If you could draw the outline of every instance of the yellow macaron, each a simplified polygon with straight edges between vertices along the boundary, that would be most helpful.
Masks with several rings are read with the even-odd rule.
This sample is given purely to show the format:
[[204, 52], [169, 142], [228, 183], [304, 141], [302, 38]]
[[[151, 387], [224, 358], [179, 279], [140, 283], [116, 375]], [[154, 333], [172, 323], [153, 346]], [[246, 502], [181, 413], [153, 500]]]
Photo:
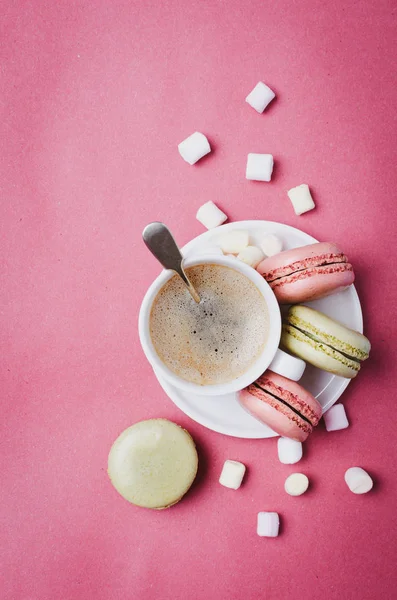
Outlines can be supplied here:
[[128, 501], [137, 506], [155, 509], [167, 508], [181, 500], [193, 483], [198, 469], [198, 458], [196, 449], [193, 439], [187, 431], [169, 420], [160, 418], [147, 420], [136, 423], [121, 433], [112, 446], [108, 458], [108, 474], [113, 485], [120, 494]]
[[360, 369], [361, 361], [368, 358], [371, 346], [369, 340], [362, 334], [349, 328], [320, 312], [303, 305], [297, 305], [290, 308], [282, 331], [281, 343], [283, 347], [305, 361], [321, 369], [346, 378], [354, 378]]

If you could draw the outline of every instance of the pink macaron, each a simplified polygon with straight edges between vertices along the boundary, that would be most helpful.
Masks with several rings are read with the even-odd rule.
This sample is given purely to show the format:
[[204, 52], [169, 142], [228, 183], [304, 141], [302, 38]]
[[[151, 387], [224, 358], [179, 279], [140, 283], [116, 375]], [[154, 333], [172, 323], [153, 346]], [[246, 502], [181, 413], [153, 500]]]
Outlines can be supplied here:
[[282, 252], [274, 256], [265, 259], [258, 265], [257, 270], [266, 280], [272, 288], [280, 304], [293, 304], [321, 298], [345, 289], [354, 282], [354, 271], [347, 258], [339, 248], [333, 243], [324, 242], [307, 245]]
[[253, 383], [239, 392], [239, 402], [250, 414], [282, 436], [303, 442], [318, 423], [322, 415], [322, 409], [315, 397], [297, 383], [270, 371], [267, 371]]

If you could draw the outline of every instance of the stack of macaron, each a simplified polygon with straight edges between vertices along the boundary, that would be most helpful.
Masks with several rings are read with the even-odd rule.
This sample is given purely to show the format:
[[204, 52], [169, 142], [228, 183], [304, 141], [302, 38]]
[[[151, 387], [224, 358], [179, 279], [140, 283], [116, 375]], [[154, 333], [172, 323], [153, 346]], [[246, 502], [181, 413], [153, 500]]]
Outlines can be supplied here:
[[[347, 257], [335, 244], [324, 242], [287, 250], [265, 259], [257, 266], [257, 270], [271, 286], [279, 303], [291, 305], [283, 325], [280, 347], [316, 367], [342, 377], [353, 379], [360, 369], [361, 362], [369, 356], [370, 342], [364, 335], [347, 327], [314, 309], [300, 304], [329, 296], [345, 289], [354, 282], [354, 270]], [[322, 408], [316, 399], [299, 384], [268, 370], [257, 380], [239, 393], [239, 402], [249, 413], [281, 435], [303, 442], [321, 418]]]

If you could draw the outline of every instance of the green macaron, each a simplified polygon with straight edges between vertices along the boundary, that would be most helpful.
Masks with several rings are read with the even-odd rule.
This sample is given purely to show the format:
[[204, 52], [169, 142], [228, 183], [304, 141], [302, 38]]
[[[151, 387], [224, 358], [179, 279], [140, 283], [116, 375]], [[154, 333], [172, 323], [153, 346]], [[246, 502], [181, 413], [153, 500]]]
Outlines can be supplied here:
[[297, 305], [290, 308], [282, 331], [281, 343], [283, 347], [305, 361], [321, 369], [346, 378], [354, 378], [360, 369], [360, 362], [368, 358], [371, 346], [369, 340], [360, 333], [350, 329], [320, 312], [303, 305]]

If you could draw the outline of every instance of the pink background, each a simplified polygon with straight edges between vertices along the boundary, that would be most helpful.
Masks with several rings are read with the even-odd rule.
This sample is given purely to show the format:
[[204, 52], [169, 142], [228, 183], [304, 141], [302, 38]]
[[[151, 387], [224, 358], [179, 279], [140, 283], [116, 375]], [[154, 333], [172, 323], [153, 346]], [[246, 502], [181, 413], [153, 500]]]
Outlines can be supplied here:
[[[397, 556], [395, 406], [395, 285], [388, 277], [396, 258], [396, 99], [397, 19], [394, 1], [375, 0], [350, 3], [317, 0], [164, 2], [49, 1], [2, 1], [0, 31], [1, 353], [1, 482], [2, 598], [9, 600], [107, 599], [273, 599], [302, 598], [367, 600], [395, 598]], [[194, 217], [198, 207], [211, 198], [234, 220], [259, 218], [285, 222], [319, 238], [340, 243], [355, 265], [367, 332], [374, 346], [371, 359], [343, 397], [352, 424], [348, 430], [327, 435], [322, 424], [305, 446], [305, 457], [298, 467], [311, 477], [311, 489], [302, 499], [288, 497], [282, 489], [286, 475], [298, 469], [278, 463], [275, 440], [249, 441], [220, 436], [191, 421], [169, 401], [152, 374], [138, 343], [137, 316], [143, 293], [160, 269], [141, 243], [140, 232], [150, 220], [165, 220], [182, 244], [204, 230]], [[201, 462], [197, 483], [183, 502], [166, 512], [151, 512], [128, 505], [110, 485], [106, 472], [108, 450], [118, 433], [137, 420], [162, 416], [187, 427], [197, 441]], [[194, 168], [182, 162], [176, 145], [196, 129], [207, 134], [215, 151]], [[271, 184], [257, 184], [244, 180], [247, 152], [272, 152], [277, 163]], [[343, 481], [344, 470], [354, 464], [369, 469], [376, 481], [374, 492], [362, 497], [351, 495]], [[237, 459], [248, 465], [248, 476], [238, 493], [222, 488], [217, 482], [224, 459]], [[295, 216], [285, 190], [304, 181], [311, 185], [318, 208], [302, 217]], [[278, 510], [282, 519], [282, 535], [273, 541], [256, 536], [256, 513], [261, 510]], [[260, 116], [243, 99], [261, 78], [277, 92], [277, 100]]]

